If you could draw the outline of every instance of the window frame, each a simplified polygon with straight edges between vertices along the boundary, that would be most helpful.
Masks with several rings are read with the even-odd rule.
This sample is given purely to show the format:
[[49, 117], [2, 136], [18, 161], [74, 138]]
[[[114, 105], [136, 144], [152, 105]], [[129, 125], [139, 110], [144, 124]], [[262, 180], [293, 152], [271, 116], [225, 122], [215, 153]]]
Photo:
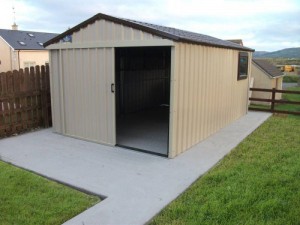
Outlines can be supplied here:
[[[243, 80], [248, 78], [249, 66], [249, 56], [248, 52], [239, 52], [238, 57], [238, 67], [237, 76], [237, 80]], [[245, 74], [241, 74], [241, 58], [245, 58], [246, 60], [246, 72]]]

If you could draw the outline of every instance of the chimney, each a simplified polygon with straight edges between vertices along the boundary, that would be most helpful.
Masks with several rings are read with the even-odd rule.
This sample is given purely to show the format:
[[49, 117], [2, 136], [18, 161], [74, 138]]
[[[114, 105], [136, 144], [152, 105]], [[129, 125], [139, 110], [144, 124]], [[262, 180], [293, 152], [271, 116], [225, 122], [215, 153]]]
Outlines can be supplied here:
[[18, 26], [15, 22], [12, 26], [12, 30], [18, 30]]

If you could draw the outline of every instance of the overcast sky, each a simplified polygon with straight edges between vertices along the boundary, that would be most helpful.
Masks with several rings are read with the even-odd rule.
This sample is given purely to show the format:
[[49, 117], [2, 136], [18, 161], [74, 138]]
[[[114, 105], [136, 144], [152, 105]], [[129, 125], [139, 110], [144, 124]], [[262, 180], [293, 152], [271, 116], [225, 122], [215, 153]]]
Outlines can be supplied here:
[[244, 45], [255, 49], [259, 51], [273, 51], [291, 47], [300, 47], [300, 0], [0, 0], [0, 29], [10, 29], [14, 19], [13, 14], [12, 5], [15, 5], [16, 18], [16, 22], [19, 26], [19, 30], [24, 30], [61, 33], [67, 29], [74, 26], [100, 12], [105, 14], [168, 26], [191, 31], [216, 37], [222, 39], [243, 39]]

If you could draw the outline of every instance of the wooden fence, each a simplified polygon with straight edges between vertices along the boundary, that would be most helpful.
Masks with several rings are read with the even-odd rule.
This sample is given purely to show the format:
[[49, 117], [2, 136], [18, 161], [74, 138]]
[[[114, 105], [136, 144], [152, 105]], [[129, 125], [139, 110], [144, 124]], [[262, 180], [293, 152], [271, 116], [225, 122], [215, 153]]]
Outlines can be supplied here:
[[51, 116], [51, 103], [50, 96], [49, 73], [49, 66], [37, 66], [35, 67], [20, 69], [19, 71], [15, 70], [12, 72], [0, 73], [0, 138], [23, 132], [41, 127], [48, 127], [52, 125]]
[[296, 115], [300, 115], [300, 111], [295, 111], [279, 110], [275, 108], [275, 103], [295, 105], [300, 105], [300, 102], [298, 101], [290, 101], [282, 99], [278, 100], [275, 99], [276, 93], [298, 94], [300, 95], [300, 91], [280, 90], [274, 89], [276, 88], [270, 89], [254, 88], [250, 88], [250, 91], [269, 92], [273, 93], [271, 99], [254, 98], [250, 97], [249, 100], [251, 101], [255, 101], [271, 103], [269, 109], [252, 107], [250, 105], [249, 109], [252, 110], [259, 111], [263, 111], [275, 113], [291, 114]]

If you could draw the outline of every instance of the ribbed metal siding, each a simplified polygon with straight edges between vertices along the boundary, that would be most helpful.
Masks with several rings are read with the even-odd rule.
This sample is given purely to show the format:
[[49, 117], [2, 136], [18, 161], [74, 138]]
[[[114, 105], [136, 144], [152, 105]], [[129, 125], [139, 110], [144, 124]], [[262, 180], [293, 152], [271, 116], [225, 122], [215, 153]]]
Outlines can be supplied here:
[[50, 80], [51, 92], [52, 116], [52, 120], [54, 131], [60, 133], [62, 132], [61, 121], [61, 108], [62, 110], [60, 99], [61, 101], [60, 95], [61, 97], [60, 90], [60, 83], [59, 79], [61, 76], [59, 69], [60, 69], [59, 58], [59, 51], [57, 50], [52, 50], [50, 56], [50, 67], [51, 65], [50, 74]]
[[[56, 131], [67, 135], [102, 143], [111, 144], [115, 144], [114, 94], [111, 93], [110, 86], [114, 81], [114, 52], [113, 48], [103, 48], [101, 49], [76, 49], [56, 51], [52, 51], [51, 57], [52, 79], [53, 86], [52, 97], [54, 104], [54, 128]], [[61, 71], [56, 71], [58, 67]]]
[[[50, 50], [51, 60], [50, 66], [51, 76], [52, 99], [53, 107], [53, 127], [56, 132], [92, 141], [109, 144], [115, 144], [115, 101], [114, 94], [111, 93], [111, 83], [114, 83], [114, 48], [89, 48], [81, 49], [75, 49], [55, 50]], [[161, 39], [160, 37], [104, 20], [100, 20], [72, 34], [72, 43], [88, 43], [102, 41], [110, 41], [114, 40], [118, 41], [127, 40], [144, 40]]]
[[[189, 44], [177, 43], [173, 55], [173, 61], [174, 69], [171, 80], [171, 113], [170, 150], [169, 157], [174, 157], [206, 138], [215, 132], [243, 115], [247, 113], [248, 95], [248, 79], [237, 81], [238, 51]], [[251, 63], [251, 54], [249, 60]]]
[[74, 32], [72, 36], [72, 42], [75, 43], [93, 42], [100, 41], [110, 41], [115, 40], [113, 41], [136, 40], [143, 40], [162, 39], [162, 38], [142, 31], [138, 30], [125, 26], [108, 21], [104, 20], [99, 20], [94, 23], [89, 25], [86, 27], [81, 29], [77, 32]]

